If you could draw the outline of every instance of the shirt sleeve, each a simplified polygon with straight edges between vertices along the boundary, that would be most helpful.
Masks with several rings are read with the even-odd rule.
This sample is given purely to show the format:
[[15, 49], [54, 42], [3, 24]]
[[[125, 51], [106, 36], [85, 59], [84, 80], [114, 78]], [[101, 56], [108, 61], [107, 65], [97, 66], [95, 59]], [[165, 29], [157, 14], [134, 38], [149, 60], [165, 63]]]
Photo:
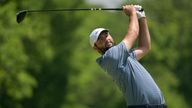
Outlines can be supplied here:
[[121, 42], [124, 44], [124, 48], [128, 51], [126, 52], [131, 56], [129, 57], [133, 57], [131, 58], [138, 60], [136, 58], [135, 49], [128, 49], [126, 46], [124, 41]]

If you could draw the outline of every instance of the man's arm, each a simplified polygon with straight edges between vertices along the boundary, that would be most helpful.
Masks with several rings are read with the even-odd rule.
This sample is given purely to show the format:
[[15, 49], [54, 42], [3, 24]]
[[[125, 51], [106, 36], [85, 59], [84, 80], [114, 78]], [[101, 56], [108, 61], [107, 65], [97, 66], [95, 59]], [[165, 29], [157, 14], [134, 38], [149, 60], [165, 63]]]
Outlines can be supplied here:
[[123, 6], [123, 10], [125, 14], [129, 16], [129, 22], [127, 34], [125, 36], [123, 40], [125, 44], [128, 49], [131, 49], [134, 44], [134, 43], [138, 36], [139, 32], [139, 25], [137, 16], [135, 7], [133, 6], [135, 5], [125, 5], [127, 6]]
[[140, 33], [139, 41], [138, 45], [139, 44], [137, 49], [135, 51], [136, 56], [137, 60], [139, 60], [146, 54], [147, 54], [151, 47], [150, 33], [149, 32], [146, 18], [144, 17], [139, 19]]

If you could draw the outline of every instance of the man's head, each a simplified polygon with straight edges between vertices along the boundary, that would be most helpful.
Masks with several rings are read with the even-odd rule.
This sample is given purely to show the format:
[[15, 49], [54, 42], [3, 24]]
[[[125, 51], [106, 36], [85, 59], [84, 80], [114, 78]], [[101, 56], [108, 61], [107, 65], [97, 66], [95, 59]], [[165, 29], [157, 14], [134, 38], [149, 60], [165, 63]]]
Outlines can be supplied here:
[[113, 39], [109, 33], [109, 31], [107, 29], [103, 28], [97, 28], [93, 30], [90, 35], [90, 42], [91, 46], [101, 54], [103, 54], [110, 48], [114, 45], [114, 43]]

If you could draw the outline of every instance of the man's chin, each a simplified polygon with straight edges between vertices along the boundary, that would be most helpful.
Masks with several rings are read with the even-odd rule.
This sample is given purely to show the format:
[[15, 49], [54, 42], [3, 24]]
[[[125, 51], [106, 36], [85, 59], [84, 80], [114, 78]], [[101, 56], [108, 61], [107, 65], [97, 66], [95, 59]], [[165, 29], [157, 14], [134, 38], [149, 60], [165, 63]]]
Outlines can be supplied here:
[[105, 47], [105, 51], [106, 51], [114, 46], [113, 43], [112, 45], [108, 46]]
[[101, 50], [103, 54], [108, 50], [114, 46], [114, 44], [110, 44], [112, 45], [107, 46]]
[[106, 48], [110, 48], [114, 46], [114, 44], [112, 43], [110, 43], [105, 46]]

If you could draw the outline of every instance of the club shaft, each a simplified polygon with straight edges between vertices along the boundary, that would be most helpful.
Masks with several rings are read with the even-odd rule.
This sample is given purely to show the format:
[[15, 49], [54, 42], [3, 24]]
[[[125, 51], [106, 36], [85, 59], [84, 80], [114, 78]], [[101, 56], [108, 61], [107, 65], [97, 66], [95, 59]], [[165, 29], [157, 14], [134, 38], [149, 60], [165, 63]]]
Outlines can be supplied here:
[[67, 8], [63, 9], [49, 9], [35, 10], [26, 10], [24, 11], [31, 12], [47, 12], [51, 11], [49, 12], [54, 11], [90, 11], [103, 10], [113, 10], [120, 11], [123, 9], [121, 8], [75, 8], [77, 9], [72, 8], [70, 9]]

